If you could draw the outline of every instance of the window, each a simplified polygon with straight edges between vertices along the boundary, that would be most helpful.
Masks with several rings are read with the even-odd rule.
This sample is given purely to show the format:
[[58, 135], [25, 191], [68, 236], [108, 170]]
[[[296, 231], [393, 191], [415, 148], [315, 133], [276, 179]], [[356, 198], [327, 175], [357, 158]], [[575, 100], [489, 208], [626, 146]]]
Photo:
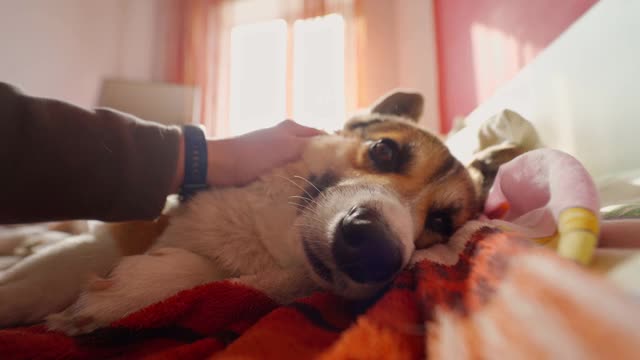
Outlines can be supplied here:
[[345, 25], [342, 16], [334, 14], [321, 17], [296, 21], [291, 26], [281, 19], [246, 25], [234, 26], [231, 32], [229, 120], [231, 134], [236, 135], [267, 126], [271, 126], [288, 117], [307, 125], [330, 130], [338, 129], [345, 117]]
[[269, 126], [278, 121], [286, 118], [286, 75], [287, 25], [284, 20], [275, 20], [267, 22], [234, 27], [231, 33], [230, 94], [230, 103], [229, 118], [231, 131], [233, 135], [244, 133], [255, 129]]
[[293, 118], [300, 123], [328, 130], [338, 129], [344, 121], [345, 111], [344, 39], [344, 22], [342, 16], [333, 14], [319, 18], [296, 21], [294, 27], [294, 38], [293, 75], [294, 79], [293, 94]]

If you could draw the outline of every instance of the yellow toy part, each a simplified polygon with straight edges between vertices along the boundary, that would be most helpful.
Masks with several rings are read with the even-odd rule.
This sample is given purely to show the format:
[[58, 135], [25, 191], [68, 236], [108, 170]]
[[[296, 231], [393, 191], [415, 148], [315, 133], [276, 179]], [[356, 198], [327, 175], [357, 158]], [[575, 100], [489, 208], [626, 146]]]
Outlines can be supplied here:
[[559, 255], [565, 258], [573, 260], [584, 265], [588, 265], [591, 261], [594, 251], [597, 246], [597, 242], [599, 233], [599, 219], [593, 212], [587, 209], [575, 207], [563, 210], [560, 214], [558, 220], [558, 228], [557, 233], [550, 237], [536, 239], [535, 241], [539, 243], [556, 249]]

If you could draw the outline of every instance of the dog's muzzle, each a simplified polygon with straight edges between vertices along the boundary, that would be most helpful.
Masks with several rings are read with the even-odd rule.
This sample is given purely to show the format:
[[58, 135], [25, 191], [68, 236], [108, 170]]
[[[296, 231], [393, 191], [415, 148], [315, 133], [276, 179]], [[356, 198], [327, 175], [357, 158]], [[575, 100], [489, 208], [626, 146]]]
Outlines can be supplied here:
[[383, 217], [375, 208], [364, 206], [353, 206], [338, 224], [331, 250], [338, 269], [350, 277], [356, 283], [377, 283], [390, 280], [401, 268], [403, 264], [402, 245], [399, 240], [395, 238], [389, 226], [385, 221]]

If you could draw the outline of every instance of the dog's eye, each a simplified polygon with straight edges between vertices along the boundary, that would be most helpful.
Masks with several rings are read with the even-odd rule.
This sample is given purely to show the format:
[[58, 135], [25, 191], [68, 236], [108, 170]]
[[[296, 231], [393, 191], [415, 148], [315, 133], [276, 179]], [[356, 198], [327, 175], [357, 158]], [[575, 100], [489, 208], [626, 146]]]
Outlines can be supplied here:
[[448, 236], [453, 235], [453, 224], [451, 216], [447, 212], [443, 211], [436, 210], [431, 212], [428, 216], [425, 223], [425, 228], [433, 232]]
[[369, 150], [369, 156], [373, 162], [376, 167], [381, 171], [389, 172], [395, 170], [396, 156], [398, 152], [398, 144], [394, 141], [388, 138], [384, 138], [375, 142], [370, 145]]

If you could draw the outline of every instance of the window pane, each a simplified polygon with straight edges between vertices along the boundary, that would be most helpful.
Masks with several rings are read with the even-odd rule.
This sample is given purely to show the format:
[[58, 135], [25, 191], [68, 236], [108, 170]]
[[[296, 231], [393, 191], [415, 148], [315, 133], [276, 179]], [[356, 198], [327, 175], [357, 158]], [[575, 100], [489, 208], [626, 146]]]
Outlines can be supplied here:
[[236, 135], [260, 128], [271, 126], [280, 121], [284, 120], [286, 116], [286, 58], [287, 26], [284, 20], [280, 19], [266, 22], [234, 27], [231, 32], [230, 75], [230, 110], [229, 117], [231, 133]]
[[345, 37], [345, 24], [342, 16], [335, 14], [312, 19], [296, 21], [294, 25], [294, 76], [293, 111], [295, 120], [304, 124], [328, 130], [334, 130], [341, 127], [345, 119], [345, 80], [344, 69], [345, 55], [344, 51]]

